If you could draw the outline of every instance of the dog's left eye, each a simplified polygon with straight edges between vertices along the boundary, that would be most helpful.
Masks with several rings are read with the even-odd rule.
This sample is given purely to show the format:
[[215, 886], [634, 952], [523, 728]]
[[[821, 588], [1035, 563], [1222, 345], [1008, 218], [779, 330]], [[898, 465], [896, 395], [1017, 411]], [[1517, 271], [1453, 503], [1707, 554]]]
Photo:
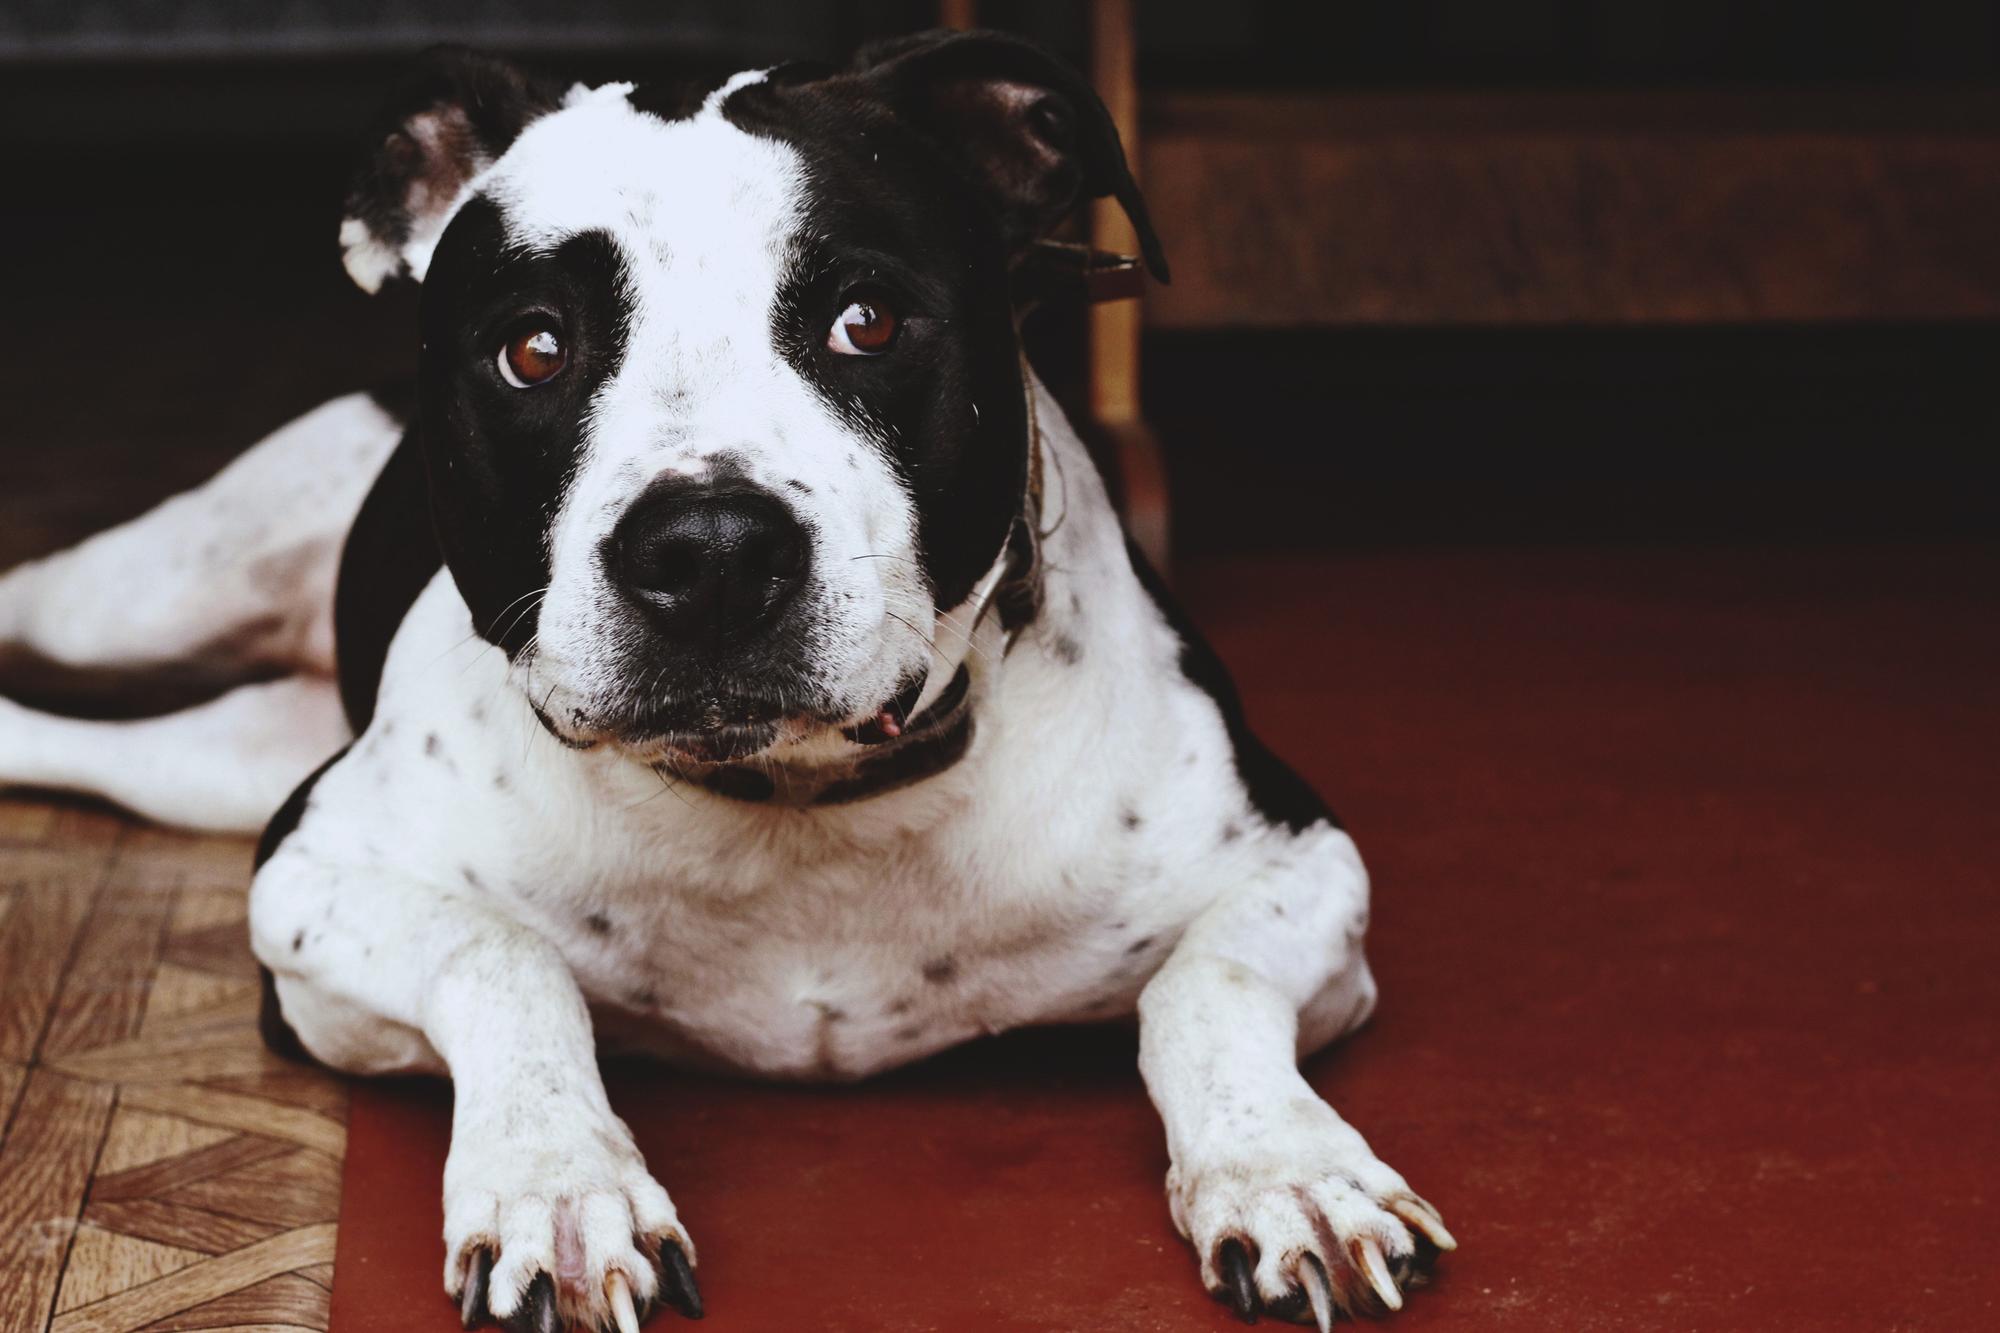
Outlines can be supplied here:
[[882, 299], [871, 294], [852, 298], [830, 328], [826, 344], [829, 349], [843, 355], [874, 356], [889, 350], [895, 339], [900, 323], [899, 317]]
[[511, 386], [520, 389], [532, 388], [553, 379], [567, 364], [567, 350], [559, 334], [549, 326], [535, 325], [520, 330], [503, 345], [497, 359], [498, 368], [503, 379]]

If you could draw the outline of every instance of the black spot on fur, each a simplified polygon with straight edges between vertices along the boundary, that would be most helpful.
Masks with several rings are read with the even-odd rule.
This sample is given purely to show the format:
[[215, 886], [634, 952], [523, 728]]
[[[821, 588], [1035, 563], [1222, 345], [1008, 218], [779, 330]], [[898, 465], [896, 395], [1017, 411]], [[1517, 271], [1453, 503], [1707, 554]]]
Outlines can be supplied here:
[[461, 875], [467, 885], [475, 889], [483, 889], [483, 884], [481, 879], [470, 865], [465, 865], [460, 868]]
[[888, 1013], [893, 1016], [898, 1016], [908, 1013], [913, 1007], [913, 1001], [905, 997], [894, 1002], [888, 1007]]
[[426, 735], [424, 743], [424, 752], [427, 757], [435, 759], [439, 757], [443, 748], [440, 736], [435, 732], [431, 732]]
[[591, 932], [600, 936], [607, 935], [611, 929], [611, 921], [603, 912], [592, 912], [585, 916], [584, 923]]
[[1240, 823], [1232, 821], [1224, 825], [1219, 838], [1224, 844], [1232, 843], [1240, 839], [1243, 835], [1244, 830]]
[[302, 951], [304, 940], [304, 932], [299, 930], [294, 936], [291, 942], [291, 948], [292, 952], [297, 953]]
[[1074, 666], [1081, 662], [1083, 655], [1083, 649], [1075, 639], [1064, 633], [1056, 633], [1051, 642], [1051, 650], [1060, 662], [1066, 665]]
[[952, 981], [958, 974], [959, 967], [957, 961], [954, 957], [947, 955], [931, 960], [922, 966], [922, 975], [925, 981], [932, 984], [943, 984]]
[[1148, 935], [1140, 938], [1132, 943], [1126, 950], [1127, 956], [1134, 956], [1144, 953], [1154, 945], [1154, 936]]
[[1121, 824], [1127, 831], [1136, 831], [1142, 827], [1144, 823], [1143, 817], [1134, 809], [1127, 807], [1121, 810], [1120, 819]]
[[786, 485], [791, 489], [800, 494], [809, 495], [813, 493], [813, 489], [808, 483], [795, 478], [787, 480]]

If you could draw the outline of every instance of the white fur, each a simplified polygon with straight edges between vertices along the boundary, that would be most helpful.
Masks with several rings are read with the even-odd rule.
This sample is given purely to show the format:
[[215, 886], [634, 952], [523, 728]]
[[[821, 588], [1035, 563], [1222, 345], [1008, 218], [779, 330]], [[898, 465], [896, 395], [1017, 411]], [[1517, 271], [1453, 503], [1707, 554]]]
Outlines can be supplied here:
[[[1312, 1253], [1337, 1272], [1360, 1241], [1408, 1253], [1408, 1189], [1302, 1080], [1295, 1059], [1365, 1020], [1376, 993], [1362, 953], [1368, 879], [1350, 838], [1326, 824], [1293, 834], [1251, 808], [1217, 704], [1180, 674], [1181, 645], [1130, 569], [1116, 516], [1081, 442], [1036, 384], [1044, 485], [1043, 610], [1010, 649], [971, 606], [934, 616], [901, 561], [912, 553], [914, 520], [874, 449], [819, 403], [769, 346], [769, 303], [787, 261], [803, 167], [789, 149], [735, 132], [714, 111], [672, 127], [633, 113], [620, 96], [574, 93], [484, 176], [524, 244], [550, 244], [583, 227], [609, 228], [631, 261], [637, 310], [626, 364], [593, 404], [587, 453], [559, 513], [539, 647], [519, 670], [476, 636], [450, 577], [433, 580], [395, 635], [370, 728], [314, 788], [300, 823], [254, 880], [252, 946], [275, 975], [287, 1018], [317, 1057], [352, 1072], [445, 1071], [458, 1088], [445, 1195], [447, 1289], [458, 1292], [474, 1246], [499, 1245], [491, 1306], [509, 1315], [534, 1274], [570, 1257], [559, 1295], [566, 1317], [603, 1323], [605, 1276], [619, 1272], [643, 1299], [654, 1286], [645, 1246], [688, 1235], [605, 1100], [594, 1059], [599, 1042], [646, 1049], [672, 1061], [798, 1079], [857, 1079], [989, 1031], [1139, 1014], [1142, 1071], [1167, 1129], [1170, 1209], [1215, 1289], [1221, 1239], [1250, 1241], [1265, 1298], [1284, 1295]], [[970, 675], [975, 740], [962, 762], [916, 785], [844, 807], [754, 806], [669, 782], [617, 745], [564, 749], [535, 722], [528, 698], [602, 691], [593, 545], [647, 480], [723, 449], [743, 457], [767, 485], [812, 484], [818, 594], [844, 599], [843, 629], [820, 663], [860, 700], [878, 699], [912, 655], [933, 654], [933, 693], [962, 661]], [[72, 659], [133, 653], [101, 581], [200, 522], [246, 537], [233, 495], [247, 471], [65, 557], [0, 581], [0, 629], [50, 652], [49, 600], [71, 588]], [[111, 732], [57, 734], [3, 714], [38, 746], [95, 750], [71, 774], [142, 809], [173, 810], [109, 783]], [[252, 619], [273, 600], [233, 583], [185, 629], [148, 631], [180, 652]], [[375, 437], [324, 460], [321, 482], [349, 516], [386, 447]], [[300, 585], [328, 596], [334, 525], [323, 496]], [[318, 627], [290, 625], [298, 667], [323, 666]], [[301, 463], [339, 431], [276, 438]], [[924, 634], [898, 638], [887, 611], [921, 613]], [[200, 584], [169, 578], [158, 593], [180, 607]], [[42, 778], [0, 746], [0, 776]]]

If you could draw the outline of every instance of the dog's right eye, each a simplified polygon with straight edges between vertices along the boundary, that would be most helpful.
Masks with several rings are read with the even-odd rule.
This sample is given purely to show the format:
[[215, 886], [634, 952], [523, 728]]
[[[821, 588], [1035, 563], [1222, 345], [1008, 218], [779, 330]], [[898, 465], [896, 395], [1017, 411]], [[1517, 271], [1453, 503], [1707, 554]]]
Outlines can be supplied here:
[[499, 353], [497, 364], [502, 378], [511, 386], [520, 389], [532, 388], [548, 382], [563, 370], [567, 363], [567, 350], [558, 332], [550, 326], [536, 324], [525, 327], [508, 339]]

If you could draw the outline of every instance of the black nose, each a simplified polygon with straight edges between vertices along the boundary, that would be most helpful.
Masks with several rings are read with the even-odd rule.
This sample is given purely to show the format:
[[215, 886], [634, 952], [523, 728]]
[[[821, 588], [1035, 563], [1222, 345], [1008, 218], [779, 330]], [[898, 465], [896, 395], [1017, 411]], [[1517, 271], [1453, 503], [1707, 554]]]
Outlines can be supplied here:
[[779, 500], [755, 491], [678, 493], [639, 500], [616, 525], [607, 554], [612, 575], [664, 634], [679, 640], [713, 646], [746, 639], [770, 624], [803, 584], [808, 566], [808, 539], [803, 528]]

